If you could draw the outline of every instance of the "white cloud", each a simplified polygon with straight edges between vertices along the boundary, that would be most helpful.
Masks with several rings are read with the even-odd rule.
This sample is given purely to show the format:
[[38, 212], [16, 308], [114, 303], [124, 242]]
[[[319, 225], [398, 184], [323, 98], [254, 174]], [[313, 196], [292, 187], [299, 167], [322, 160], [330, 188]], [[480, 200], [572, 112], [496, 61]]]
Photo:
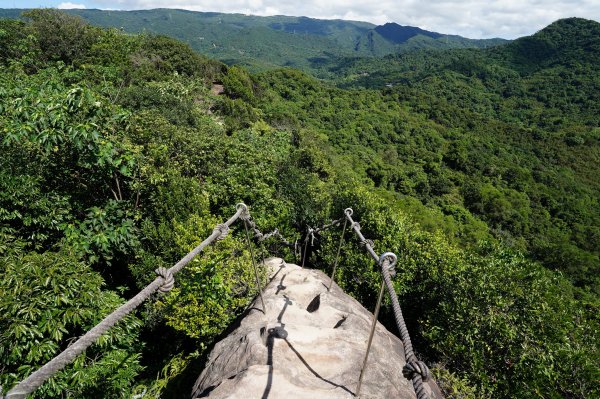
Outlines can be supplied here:
[[218, 2], [211, 0], [93, 0], [94, 5], [107, 8], [122, 9], [177, 8], [199, 11], [231, 12], [260, 15], [288, 15], [330, 19], [337, 18], [367, 21], [377, 24], [388, 22], [394, 22], [404, 25], [411, 25], [438, 32], [476, 38], [500, 37], [513, 38], [531, 34], [560, 18], [576, 16], [591, 19], [600, 20], [600, 0], [505, 0], [492, 2], [488, 0], [379, 0], [375, 2], [366, 2], [362, 0], [287, 0], [222, 0]]
[[57, 5], [56, 8], [61, 9], [84, 9], [87, 7], [83, 4], [80, 4], [68, 2], [64, 2]]

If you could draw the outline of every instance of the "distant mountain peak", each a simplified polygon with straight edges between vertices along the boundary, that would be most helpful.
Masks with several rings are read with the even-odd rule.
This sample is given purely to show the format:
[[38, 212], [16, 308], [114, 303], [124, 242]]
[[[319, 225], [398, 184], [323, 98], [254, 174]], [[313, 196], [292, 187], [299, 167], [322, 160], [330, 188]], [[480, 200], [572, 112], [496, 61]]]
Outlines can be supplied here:
[[571, 17], [557, 20], [534, 34], [533, 37], [540, 36], [548, 36], [554, 39], [559, 39], [559, 41], [567, 41], [564, 39], [572, 39], [576, 37], [587, 36], [597, 36], [600, 32], [600, 23], [596, 21], [577, 17]]
[[523, 73], [530, 73], [551, 65], [569, 65], [585, 63], [596, 66], [600, 61], [600, 23], [586, 19], [573, 17], [558, 20], [530, 36], [520, 38], [509, 44], [503, 50], [513, 64]]
[[414, 36], [421, 35], [436, 39], [445, 36], [441, 34], [421, 29], [421, 28], [409, 26], [403, 26], [396, 23], [388, 23], [376, 27], [374, 30], [387, 40], [397, 44], [405, 42]]
[[549, 29], [556, 27], [570, 27], [578, 25], [588, 26], [592, 27], [593, 26], [600, 26], [600, 23], [594, 20], [578, 17], [571, 17], [559, 19], [553, 22], [542, 30]]

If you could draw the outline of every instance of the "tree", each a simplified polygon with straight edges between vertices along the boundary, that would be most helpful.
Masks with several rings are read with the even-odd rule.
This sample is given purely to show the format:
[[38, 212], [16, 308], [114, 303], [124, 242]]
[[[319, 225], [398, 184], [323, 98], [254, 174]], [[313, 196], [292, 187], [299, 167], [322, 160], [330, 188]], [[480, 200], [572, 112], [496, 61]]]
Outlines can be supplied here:
[[[6, 389], [23, 379], [62, 351], [72, 340], [91, 328], [105, 316], [120, 305], [122, 301], [116, 293], [102, 289], [103, 282], [102, 278], [68, 252], [27, 253], [15, 249], [4, 252], [0, 257], [0, 270], [5, 277], [0, 282], [0, 319], [0, 362], [3, 366], [0, 376], [0, 384]], [[100, 338], [98, 342], [36, 391], [34, 397], [38, 398], [65, 395], [72, 398], [127, 397], [134, 385], [134, 379], [141, 370], [139, 362], [139, 350], [142, 345], [136, 341], [141, 324], [137, 318], [130, 316]]]
[[68, 14], [55, 9], [33, 9], [22, 14], [32, 22], [28, 25], [38, 39], [40, 49], [44, 58], [49, 61], [62, 61], [67, 64], [78, 61], [80, 62], [82, 58], [96, 41], [100, 33], [98, 28], [89, 26], [79, 17]]

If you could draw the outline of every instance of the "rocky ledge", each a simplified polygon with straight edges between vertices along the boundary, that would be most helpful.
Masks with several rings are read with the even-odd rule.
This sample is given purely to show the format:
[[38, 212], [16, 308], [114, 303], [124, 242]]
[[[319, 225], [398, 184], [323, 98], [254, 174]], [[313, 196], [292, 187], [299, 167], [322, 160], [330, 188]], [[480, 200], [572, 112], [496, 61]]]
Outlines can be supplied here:
[[[346, 294], [335, 284], [327, 291], [330, 279], [322, 271], [301, 268], [275, 257], [265, 261], [271, 273], [270, 282], [262, 292], [267, 312], [263, 313], [259, 297], [233, 331], [225, 338], [216, 344], [209, 356], [207, 366], [195, 383], [192, 398], [294, 399], [353, 398], [364, 358], [372, 316], [360, 303]], [[411, 382], [402, 376], [402, 367], [405, 362], [402, 342], [378, 322], [361, 391], [360, 398], [416, 398]], [[436, 385], [430, 381], [425, 385], [432, 398], [442, 398]]]

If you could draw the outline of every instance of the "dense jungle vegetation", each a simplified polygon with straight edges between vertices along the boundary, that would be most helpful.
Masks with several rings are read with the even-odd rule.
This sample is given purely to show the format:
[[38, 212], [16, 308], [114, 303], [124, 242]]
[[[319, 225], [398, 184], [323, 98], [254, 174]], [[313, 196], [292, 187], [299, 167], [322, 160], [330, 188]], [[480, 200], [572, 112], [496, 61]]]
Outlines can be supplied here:
[[[289, 239], [301, 238], [307, 228], [338, 218], [349, 205], [378, 251], [391, 250], [400, 256], [396, 284], [419, 356], [435, 367], [434, 374], [450, 398], [592, 398], [600, 396], [599, 316], [600, 180], [599, 23], [578, 19], [560, 20], [533, 36], [494, 49], [412, 53], [379, 59], [345, 59], [327, 67], [338, 87], [289, 68], [256, 74], [200, 56], [183, 43], [164, 36], [126, 34], [117, 30], [89, 26], [80, 18], [52, 10], [31, 10], [24, 20], [0, 19], [0, 271], [0, 383], [5, 391], [50, 359], [154, 277], [157, 266], [170, 266], [197, 244], [242, 201], [249, 205], [258, 226], [265, 231], [277, 228]], [[249, 253], [238, 225], [226, 239], [213, 246], [176, 277], [176, 287], [121, 323], [63, 371], [40, 388], [33, 397], [105, 398], [161, 398], [188, 396], [207, 349], [254, 296]], [[345, 244], [338, 280], [343, 288], [371, 309], [380, 283], [378, 271], [353, 239]], [[320, 235], [308, 263], [329, 272], [340, 231]], [[274, 246], [269, 249], [293, 261], [290, 251]], [[210, 93], [214, 81], [224, 85], [222, 96]], [[382, 320], [389, 319], [391, 310], [386, 303]]]

